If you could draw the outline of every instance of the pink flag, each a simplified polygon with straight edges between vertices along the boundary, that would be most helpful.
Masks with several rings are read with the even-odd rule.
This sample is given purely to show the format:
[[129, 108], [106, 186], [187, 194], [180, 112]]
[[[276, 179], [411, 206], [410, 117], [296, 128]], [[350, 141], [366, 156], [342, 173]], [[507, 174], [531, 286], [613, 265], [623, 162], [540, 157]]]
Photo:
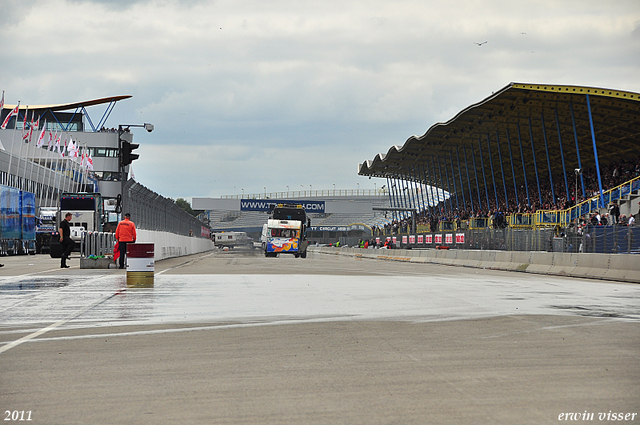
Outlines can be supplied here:
[[9, 113], [0, 127], [0, 128], [4, 130], [7, 126], [12, 116], [17, 114], [19, 109], [19, 102], [14, 109]]

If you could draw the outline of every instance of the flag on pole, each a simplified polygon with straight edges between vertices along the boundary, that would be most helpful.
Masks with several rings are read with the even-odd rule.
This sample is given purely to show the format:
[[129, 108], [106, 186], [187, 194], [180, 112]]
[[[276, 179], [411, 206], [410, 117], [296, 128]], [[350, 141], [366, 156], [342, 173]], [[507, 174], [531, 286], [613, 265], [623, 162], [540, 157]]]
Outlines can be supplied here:
[[0, 127], [0, 129], [6, 129], [7, 126], [10, 120], [13, 116], [14, 115], [18, 114], [19, 106], [19, 101], [18, 103], [14, 109], [9, 113]]
[[4, 107], [4, 89], [2, 92], [2, 97], [0, 101], [0, 109], [1, 111]]
[[93, 164], [93, 160], [91, 154], [91, 152], [90, 151], [87, 159], [88, 167], [88, 169], [91, 171], [95, 170], [94, 169]]
[[46, 128], [46, 120], [45, 123], [38, 139], [37, 143], [37, 147], [41, 147], [43, 145], [44, 141], [45, 134]]

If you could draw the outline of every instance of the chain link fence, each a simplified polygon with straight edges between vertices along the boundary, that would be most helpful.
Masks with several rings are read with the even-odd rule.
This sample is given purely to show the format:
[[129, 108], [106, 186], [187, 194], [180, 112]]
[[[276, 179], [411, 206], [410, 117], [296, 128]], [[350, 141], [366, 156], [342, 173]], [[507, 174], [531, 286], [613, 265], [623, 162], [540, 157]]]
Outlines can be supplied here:
[[131, 214], [131, 220], [135, 223], [137, 228], [146, 230], [170, 232], [178, 235], [204, 237], [208, 237], [208, 226], [185, 211], [174, 203], [171, 199], [165, 198], [131, 179], [126, 183], [123, 198], [126, 211]]
[[[640, 226], [615, 226], [587, 226], [579, 228], [556, 228], [524, 229], [504, 228], [466, 229], [453, 232], [432, 232], [426, 233], [385, 235], [379, 236], [382, 245], [387, 238], [396, 238], [395, 246], [399, 248], [422, 248], [517, 251], [532, 251], [584, 253], [603, 253], [608, 254], [617, 253], [640, 254]], [[343, 241], [354, 246], [356, 241], [352, 239]]]

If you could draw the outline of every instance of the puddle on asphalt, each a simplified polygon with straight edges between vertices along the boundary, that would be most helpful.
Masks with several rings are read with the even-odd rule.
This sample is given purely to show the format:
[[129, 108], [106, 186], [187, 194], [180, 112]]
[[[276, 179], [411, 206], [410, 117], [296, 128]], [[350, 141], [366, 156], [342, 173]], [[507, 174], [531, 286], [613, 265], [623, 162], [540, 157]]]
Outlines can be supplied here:
[[0, 291], [9, 291], [32, 290], [52, 288], [59, 288], [68, 286], [71, 283], [72, 279], [68, 277], [28, 277], [30, 278], [25, 278], [18, 281], [14, 281], [0, 282]]

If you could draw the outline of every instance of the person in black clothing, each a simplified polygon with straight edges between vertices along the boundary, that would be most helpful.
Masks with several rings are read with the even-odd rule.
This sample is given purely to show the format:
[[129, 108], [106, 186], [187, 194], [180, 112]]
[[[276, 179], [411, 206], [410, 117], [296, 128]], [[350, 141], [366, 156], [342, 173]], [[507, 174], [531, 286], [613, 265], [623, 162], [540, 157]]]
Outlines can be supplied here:
[[69, 268], [66, 262], [76, 243], [71, 239], [70, 234], [70, 227], [69, 222], [71, 219], [72, 215], [71, 213], [67, 213], [62, 221], [60, 225], [59, 231], [60, 237], [60, 242], [62, 246], [61, 268]]

